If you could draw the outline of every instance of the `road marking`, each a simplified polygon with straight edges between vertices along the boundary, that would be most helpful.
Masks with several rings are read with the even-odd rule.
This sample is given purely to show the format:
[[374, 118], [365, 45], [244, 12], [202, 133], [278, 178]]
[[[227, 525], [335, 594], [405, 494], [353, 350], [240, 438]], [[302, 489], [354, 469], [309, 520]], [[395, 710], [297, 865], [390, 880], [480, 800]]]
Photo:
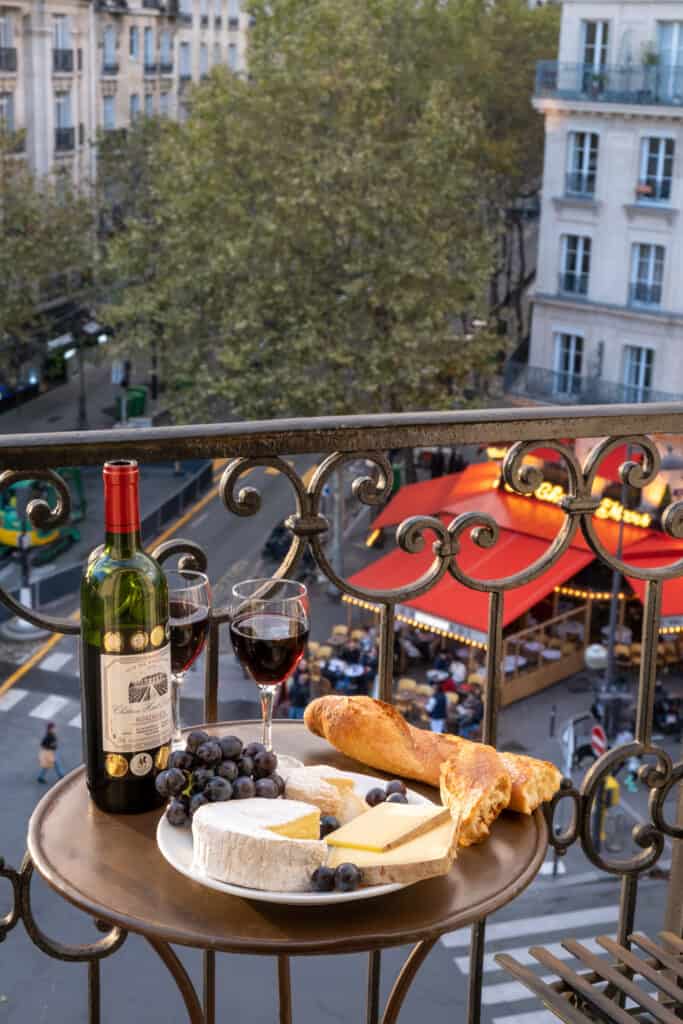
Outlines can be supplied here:
[[51, 695], [44, 700], [30, 712], [30, 717], [34, 717], [46, 720], [52, 718], [55, 714], [69, 703], [68, 698], [55, 695]]
[[[519, 1001], [534, 998], [538, 998], [524, 985], [516, 980], [483, 987], [481, 995], [482, 1005], [491, 1005]], [[539, 977], [540, 981], [548, 984], [558, 980], [555, 975], [549, 974]]]
[[[63, 639], [63, 634], [55, 633], [29, 658], [20, 665], [4, 682], [0, 687], [0, 697], [4, 694], [20, 679], [32, 668], [40, 662], [47, 653]], [[72, 618], [76, 618], [75, 614]]]
[[[540, 875], [552, 875], [554, 866], [552, 861], [545, 861], [542, 865], [540, 871]], [[557, 864], [557, 874], [562, 875], [566, 874], [567, 868], [563, 861], [560, 859]]]
[[209, 511], [205, 511], [196, 518], [192, 524], [193, 528], [196, 528], [202, 524], [207, 519], [209, 515]]
[[[554, 931], [561, 931], [566, 934], [572, 930], [597, 925], [603, 927], [618, 920], [619, 912], [618, 906], [601, 908], [590, 908], [578, 911], [537, 916], [486, 925], [486, 942], [518, 938], [522, 935], [544, 934]], [[445, 934], [440, 941], [448, 948], [467, 947], [470, 943], [470, 928]]]
[[[526, 966], [537, 966], [538, 962], [528, 951], [529, 942], [522, 946], [510, 948], [505, 947], [504, 952], [514, 958], [520, 963]], [[565, 960], [572, 959], [572, 955], [558, 943], [544, 944], [544, 948], [559, 959]], [[499, 971], [504, 969], [494, 960], [496, 953], [486, 953], [484, 959], [483, 972]], [[469, 975], [470, 961], [469, 956], [459, 956], [454, 958], [454, 962], [463, 975]], [[606, 952], [599, 946], [594, 938], [585, 939], [581, 938], [582, 944], [593, 953], [602, 955]]]
[[558, 1018], [552, 1013], [545, 1011], [531, 1011], [531, 1012], [493, 1018], [493, 1024], [557, 1024]]
[[54, 652], [43, 660], [42, 668], [49, 671], [58, 671], [62, 669], [67, 662], [71, 660], [72, 656], [71, 653], [64, 653]]
[[9, 693], [4, 694], [6, 695], [0, 697], [0, 711], [7, 712], [23, 699], [28, 693], [28, 691], [18, 688]]
[[81, 713], [79, 712], [76, 716], [67, 723], [70, 726], [80, 729], [82, 726]]
[[218, 487], [214, 486], [200, 499], [189, 509], [147, 546], [147, 550], [150, 551], [158, 546], [189, 521], [212, 500], [218, 495]]

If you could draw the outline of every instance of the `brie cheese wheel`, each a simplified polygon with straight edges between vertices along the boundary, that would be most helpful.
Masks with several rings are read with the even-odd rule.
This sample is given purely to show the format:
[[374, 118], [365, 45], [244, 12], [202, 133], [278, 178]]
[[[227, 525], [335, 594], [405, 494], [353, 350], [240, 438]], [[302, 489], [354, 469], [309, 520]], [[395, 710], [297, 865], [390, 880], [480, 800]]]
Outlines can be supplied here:
[[293, 772], [286, 778], [285, 797], [297, 800], [301, 800], [314, 805], [319, 808], [322, 814], [335, 816], [341, 824], [345, 824], [368, 809], [363, 798], [355, 793], [353, 778], [330, 766], [324, 765], [302, 766]]
[[251, 798], [237, 801], [211, 803], [201, 806], [192, 819], [193, 853], [193, 867], [199, 872], [226, 883], [256, 889], [274, 891], [308, 891], [311, 886], [311, 874], [326, 860], [327, 844], [319, 839], [320, 812], [317, 807], [302, 802], [284, 799]]

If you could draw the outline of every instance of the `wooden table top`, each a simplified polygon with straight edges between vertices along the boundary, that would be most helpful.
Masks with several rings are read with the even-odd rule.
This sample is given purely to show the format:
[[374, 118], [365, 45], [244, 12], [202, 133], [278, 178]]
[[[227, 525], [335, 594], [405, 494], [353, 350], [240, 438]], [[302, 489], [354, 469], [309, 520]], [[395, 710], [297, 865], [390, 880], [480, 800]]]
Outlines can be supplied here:
[[[138, 933], [182, 945], [235, 953], [300, 955], [368, 951], [433, 938], [469, 924], [508, 903], [534, 879], [546, 854], [547, 838], [546, 822], [540, 810], [530, 817], [505, 812], [494, 825], [486, 843], [461, 850], [449, 876], [431, 879], [376, 899], [315, 907], [290, 907], [225, 895], [189, 880], [166, 863], [156, 845], [155, 836], [160, 810], [140, 815], [109, 815], [100, 811], [89, 798], [82, 766], [54, 786], [38, 804], [29, 822], [28, 848], [37, 870], [58, 893], [90, 915]], [[338, 753], [325, 741], [310, 734], [301, 722], [274, 722], [274, 750], [294, 755], [307, 763], [324, 763], [351, 770], [383, 775]], [[236, 733], [247, 742], [260, 738], [260, 722], [235, 722], [202, 727], [215, 734]], [[436, 802], [439, 793], [430, 787], [408, 784]]]

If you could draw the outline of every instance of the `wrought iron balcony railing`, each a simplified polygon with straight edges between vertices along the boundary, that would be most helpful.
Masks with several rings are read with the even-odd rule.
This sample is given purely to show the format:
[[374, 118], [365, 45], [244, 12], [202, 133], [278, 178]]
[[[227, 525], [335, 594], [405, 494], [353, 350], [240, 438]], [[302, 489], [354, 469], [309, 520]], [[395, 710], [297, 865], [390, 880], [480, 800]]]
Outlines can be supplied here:
[[144, 75], [151, 76], [156, 74], [158, 69], [157, 63], [152, 61], [145, 61], [144, 66]]
[[179, 81], [182, 83], [189, 83], [192, 79], [192, 75], [191, 71], [181, 71], [179, 75]]
[[642, 282], [632, 282], [629, 287], [629, 305], [657, 307], [661, 305], [662, 295], [662, 285], [658, 284]]
[[613, 103], [647, 105], [683, 105], [683, 66], [648, 66], [640, 64], [608, 65], [597, 67], [582, 63], [560, 63], [556, 61], [541, 61], [537, 63], [535, 94], [538, 98], [551, 98]]
[[588, 172], [567, 172], [565, 182], [565, 191], [567, 195], [572, 195], [587, 198], [593, 198], [595, 190], [596, 171], [590, 171]]
[[55, 131], [55, 150], [62, 152], [74, 150], [75, 146], [75, 128], [73, 127], [58, 127]]
[[58, 73], [71, 73], [74, 69], [74, 51], [71, 49], [59, 49], [53, 49], [53, 72]]
[[12, 73], [17, 71], [17, 50], [13, 47], [0, 47], [0, 71]]
[[193, 20], [193, 16], [192, 12], [183, 10], [179, 10], [178, 15], [180, 22], [187, 25], [191, 25]]
[[239, 27], [239, 18], [235, 17], [229, 17], [228, 22], [228, 30], [237, 30]]
[[[683, 920], [683, 801], [670, 801], [683, 777], [683, 763], [676, 764], [653, 736], [653, 710], [658, 664], [658, 634], [665, 581], [683, 576], [683, 561], [674, 554], [668, 566], [645, 567], [605, 548], [592, 516], [601, 504], [592, 491], [603, 462], [626, 443], [641, 461], [628, 460], [619, 470], [624, 484], [638, 491], [658, 477], [661, 456], [650, 434], [683, 436], [683, 400], [672, 404], [611, 407], [514, 408], [437, 413], [415, 413], [130, 430], [0, 436], [0, 491], [26, 479], [50, 483], [56, 497], [52, 506], [40, 498], [29, 503], [28, 516], [37, 529], [65, 525], [70, 515], [70, 493], [58, 467], [99, 465], [110, 458], [131, 458], [146, 463], [196, 458], [228, 460], [217, 491], [229, 516], [255, 516], [262, 500], [254, 487], [242, 487], [243, 480], [255, 467], [267, 467], [282, 475], [291, 489], [295, 511], [286, 522], [292, 538], [276, 574], [291, 576], [309, 551], [323, 577], [342, 593], [378, 608], [379, 696], [393, 700], [393, 650], [397, 605], [425, 594], [450, 574], [463, 585], [486, 595], [488, 611], [487, 653], [483, 687], [482, 742], [495, 745], [500, 705], [506, 683], [503, 660], [503, 625], [507, 594], [538, 579], [558, 562], [580, 532], [595, 557], [609, 569], [642, 581], [644, 601], [634, 737], [599, 756], [578, 787], [568, 779], [546, 810], [550, 842], [559, 856], [578, 846], [594, 867], [621, 881], [617, 941], [623, 945], [631, 935], [642, 894], [639, 883], [659, 862], [667, 846], [672, 857], [666, 909], [667, 921]], [[331, 526], [324, 514], [324, 500], [334, 476], [343, 466], [363, 460], [366, 467], [354, 482], [353, 492], [364, 505], [379, 506], [391, 496], [394, 475], [386, 451], [420, 446], [510, 444], [501, 469], [509, 489], [530, 496], [543, 483], [543, 470], [525, 463], [526, 456], [542, 446], [566, 472], [567, 485], [559, 507], [563, 522], [543, 553], [521, 571], [493, 579], [470, 576], [461, 563], [462, 538], [482, 549], [496, 549], [499, 527], [489, 514], [468, 511], [446, 523], [434, 515], [406, 520], [397, 530], [397, 543], [406, 554], [416, 554], [429, 542], [434, 555], [430, 566], [397, 588], [370, 590], [339, 575], [328, 559], [323, 541]], [[10, 910], [0, 919], [0, 942], [22, 922], [36, 946], [57, 959], [88, 962], [89, 1022], [100, 1022], [99, 961], [119, 949], [127, 934], [115, 926], [96, 942], [78, 947], [54, 941], [34, 921], [30, 896], [32, 860], [28, 854], [19, 871], [0, 863], [0, 879], [9, 881]], [[649, 793], [649, 804], [634, 832], [636, 848], [632, 855], [613, 854], [590, 824], [606, 781], [629, 756], [645, 759], [638, 778]], [[216, 1024], [215, 952], [204, 951], [204, 1013], [190, 977], [175, 954], [162, 956], [178, 986], [193, 1023]], [[218, 713], [218, 664], [222, 640], [220, 626], [229, 620], [229, 610], [218, 605], [212, 609], [205, 667], [204, 720], [214, 722]], [[472, 925], [466, 1024], [477, 1024], [481, 1017], [486, 918]], [[0, 585], [0, 601], [11, 613], [53, 633], [77, 636], [80, 626], [74, 618], [56, 618], [25, 606]], [[183, 554], [185, 567], [208, 568], [208, 556], [195, 542], [178, 539], [162, 544], [154, 553], [162, 560]], [[675, 539], [683, 539], [683, 501], [670, 505], [662, 517], [662, 532]], [[288, 457], [314, 453], [319, 461], [313, 477], [301, 476]], [[600, 439], [582, 464], [565, 439]], [[379, 990], [380, 953], [372, 952], [370, 977]], [[558, 830], [555, 821], [568, 802], [572, 810], [567, 827]], [[414, 972], [399, 978], [399, 1007]], [[421, 942], [412, 953], [419, 964], [432, 946]], [[373, 1024], [379, 1020], [378, 998], [366, 1020]], [[579, 1020], [569, 1002], [563, 1020]], [[286, 955], [279, 958], [280, 974], [288, 971]], [[563, 375], [571, 390], [576, 375]], [[397, 1010], [383, 1019], [396, 1021]]]
[[205, 14], [204, 14], [200, 16], [200, 26], [204, 28], [208, 27], [209, 23], [209, 16]]
[[164, 61], [162, 60], [159, 65], [159, 70], [161, 74], [165, 75], [169, 75], [173, 73], [173, 61]]
[[118, 75], [119, 70], [119, 66], [118, 62], [114, 61], [104, 61], [102, 68], [102, 72], [103, 76], [114, 76]]
[[561, 293], [566, 293], [583, 296], [588, 294], [589, 273], [568, 272], [564, 271], [558, 275], [558, 288]]
[[219, 30], [222, 26], [222, 16], [218, 15], [214, 17], [214, 27]]
[[584, 405], [683, 401], [683, 394], [668, 393], [645, 387], [640, 388], [567, 371], [557, 372], [547, 368], [511, 360], [506, 364], [504, 374], [504, 389], [507, 394], [522, 396], [536, 401], [557, 404], [573, 403]]

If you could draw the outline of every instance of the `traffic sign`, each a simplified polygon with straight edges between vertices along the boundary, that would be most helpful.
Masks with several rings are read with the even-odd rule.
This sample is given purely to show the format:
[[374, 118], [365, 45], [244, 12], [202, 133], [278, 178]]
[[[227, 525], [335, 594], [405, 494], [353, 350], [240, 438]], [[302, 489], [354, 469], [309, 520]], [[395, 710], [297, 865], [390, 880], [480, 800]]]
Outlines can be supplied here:
[[607, 737], [605, 731], [601, 725], [594, 725], [591, 730], [591, 747], [597, 759], [607, 751]]

